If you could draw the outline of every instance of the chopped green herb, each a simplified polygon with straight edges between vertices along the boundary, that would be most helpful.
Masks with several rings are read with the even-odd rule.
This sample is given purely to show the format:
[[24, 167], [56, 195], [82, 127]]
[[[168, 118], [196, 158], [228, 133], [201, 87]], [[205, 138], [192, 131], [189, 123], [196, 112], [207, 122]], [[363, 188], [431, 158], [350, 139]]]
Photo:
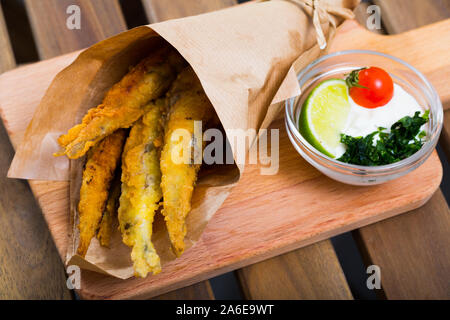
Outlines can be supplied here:
[[[412, 155], [421, 149], [425, 141], [423, 139], [426, 135], [425, 131], [420, 131], [420, 127], [429, 121], [429, 110], [427, 110], [421, 117], [420, 112], [416, 112], [413, 117], [407, 116], [401, 119], [392, 125], [390, 132], [385, 132], [386, 128], [381, 128], [365, 137], [352, 137], [341, 133], [341, 142], [346, 145], [347, 149], [343, 156], [337, 160], [352, 164], [368, 166], [386, 165], [400, 161]], [[379, 139], [374, 144], [374, 138], [378, 135]]]

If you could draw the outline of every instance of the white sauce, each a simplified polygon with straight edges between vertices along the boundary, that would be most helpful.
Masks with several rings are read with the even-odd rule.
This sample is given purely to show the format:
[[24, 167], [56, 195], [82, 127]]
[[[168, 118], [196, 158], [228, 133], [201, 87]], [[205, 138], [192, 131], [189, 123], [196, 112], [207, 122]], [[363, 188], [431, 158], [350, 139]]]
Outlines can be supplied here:
[[[408, 93], [399, 84], [394, 84], [394, 91], [393, 98], [384, 106], [372, 109], [366, 108], [356, 104], [350, 96], [349, 97], [351, 107], [347, 121], [342, 133], [355, 137], [361, 136], [365, 136], [375, 131], [380, 127], [387, 128], [389, 130], [392, 125], [400, 119], [406, 116], [414, 116], [415, 112], [418, 111], [422, 112], [426, 109], [419, 105], [415, 98]], [[338, 158], [345, 153], [345, 145], [341, 144], [336, 150], [336, 158]]]

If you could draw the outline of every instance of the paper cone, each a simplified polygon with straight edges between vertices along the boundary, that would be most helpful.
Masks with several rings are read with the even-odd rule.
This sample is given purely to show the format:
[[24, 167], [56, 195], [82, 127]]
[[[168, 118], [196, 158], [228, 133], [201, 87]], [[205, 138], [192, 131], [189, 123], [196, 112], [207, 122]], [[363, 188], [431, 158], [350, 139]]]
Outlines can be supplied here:
[[[69, 246], [68, 261], [88, 269], [125, 279], [132, 276], [133, 272], [128, 248], [121, 243], [119, 231], [112, 237], [116, 240], [110, 249], [101, 248], [94, 238], [85, 259], [75, 256], [77, 241], [77, 208], [82, 161], [73, 161], [71, 170], [67, 157], [52, 157], [59, 149], [56, 139], [81, 120], [88, 110], [100, 104], [106, 92], [123, 77], [131, 66], [167, 42], [177, 49], [195, 71], [225, 130], [234, 129], [259, 129], [267, 127], [281, 110], [283, 100], [300, 94], [295, 72], [325, 52], [319, 48], [331, 40], [338, 24], [352, 15], [351, 11], [358, 1], [354, 0], [295, 0], [254, 2], [202, 15], [167, 21], [133, 29], [103, 41], [82, 52], [74, 62], [56, 76], [37, 109], [9, 170], [8, 177], [44, 180], [71, 180], [71, 210], [73, 226], [72, 242]], [[227, 166], [199, 179], [193, 196], [192, 209], [187, 218], [188, 233], [186, 237], [187, 248], [195, 244], [208, 222], [229, 194], [231, 187], [237, 183], [245, 165], [238, 163], [238, 167]], [[155, 223], [153, 239], [163, 264], [174, 259], [163, 223]]]

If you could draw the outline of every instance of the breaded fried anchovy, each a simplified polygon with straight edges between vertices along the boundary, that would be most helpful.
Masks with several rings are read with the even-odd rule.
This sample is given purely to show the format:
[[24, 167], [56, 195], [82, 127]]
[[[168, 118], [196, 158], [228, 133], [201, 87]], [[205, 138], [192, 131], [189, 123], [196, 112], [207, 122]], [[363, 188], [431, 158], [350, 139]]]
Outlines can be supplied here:
[[146, 112], [145, 106], [151, 101], [161, 96], [165, 93], [176, 76], [176, 74], [185, 64], [184, 60], [174, 49], [168, 48], [163, 48], [143, 60], [137, 65], [119, 82], [112, 87], [106, 94], [102, 104], [90, 110], [83, 119], [81, 124], [77, 125], [71, 129], [66, 135], [63, 135], [57, 140], [64, 150], [54, 155], [59, 156], [66, 154], [70, 159], [75, 159], [82, 156], [93, 146], [106, 136], [120, 128], [128, 128]]
[[153, 103], [148, 112], [132, 127], [129, 137], [126, 142], [122, 158], [122, 193], [120, 199], [120, 205], [118, 213], [119, 223], [124, 243], [132, 248], [131, 256], [134, 266], [135, 276], [145, 277], [149, 271], [157, 275], [161, 270], [160, 259], [151, 241], [152, 233], [152, 228], [155, 212], [159, 207], [159, 202], [162, 196], [160, 185], [161, 179], [161, 173], [159, 163], [163, 134], [162, 112], [165, 105], [164, 100], [160, 99]]
[[110, 240], [113, 229], [114, 222], [117, 217], [117, 212], [119, 204], [119, 200], [121, 192], [121, 184], [120, 180], [121, 172], [120, 170], [116, 170], [115, 176], [111, 184], [108, 197], [104, 211], [101, 219], [100, 226], [97, 233], [97, 238], [102, 246], [109, 247], [110, 243]]
[[97, 145], [89, 151], [83, 173], [82, 184], [80, 190], [80, 200], [78, 206], [80, 239], [77, 251], [79, 255], [84, 257], [87, 251], [92, 238], [94, 237], [99, 226], [108, 196], [108, 192], [117, 166], [120, 160], [126, 135], [126, 130], [120, 129], [105, 138]]
[[202, 128], [213, 115], [213, 108], [192, 68], [188, 67], [180, 74], [170, 90], [167, 97], [168, 110], [169, 114], [165, 127], [164, 147], [161, 156], [162, 188], [164, 203], [163, 213], [172, 245], [177, 256], [181, 255], [185, 249], [184, 239], [186, 232], [185, 219], [191, 209], [191, 201], [195, 184], [197, 179], [197, 174], [201, 165], [201, 161], [193, 161], [197, 156], [193, 155], [204, 146], [194, 137], [194, 121], [202, 121]]

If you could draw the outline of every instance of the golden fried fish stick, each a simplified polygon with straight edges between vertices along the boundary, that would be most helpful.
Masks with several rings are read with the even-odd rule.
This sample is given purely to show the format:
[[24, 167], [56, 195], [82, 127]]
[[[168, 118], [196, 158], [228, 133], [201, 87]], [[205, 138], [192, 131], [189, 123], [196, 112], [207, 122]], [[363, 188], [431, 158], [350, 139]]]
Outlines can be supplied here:
[[[213, 108], [202, 88], [200, 82], [192, 69], [188, 67], [180, 74], [170, 90], [167, 97], [169, 113], [165, 128], [164, 146], [161, 156], [162, 188], [164, 203], [163, 213], [172, 245], [177, 256], [181, 255], [185, 249], [184, 239], [186, 232], [185, 219], [191, 209], [191, 201], [194, 187], [201, 164], [201, 158], [196, 165], [193, 160], [193, 145], [197, 143], [194, 137], [194, 121], [202, 121], [204, 128], [206, 122], [213, 116]], [[190, 155], [186, 162], [182, 160], [186, 155]], [[178, 139], [178, 134], [183, 134], [183, 139]], [[179, 153], [179, 159], [175, 159]]]
[[185, 64], [184, 60], [175, 50], [168, 48], [164, 48], [144, 59], [137, 65], [119, 82], [112, 87], [106, 94], [102, 104], [90, 110], [83, 119], [82, 123], [70, 129], [66, 135], [62, 135], [58, 140], [59, 143], [64, 150], [56, 154], [58, 156], [66, 154], [71, 159], [75, 159], [82, 156], [93, 146], [106, 136], [120, 128], [128, 128], [146, 112], [145, 106], [151, 101], [159, 97], [165, 93], [176, 76], [177, 71]]
[[119, 199], [121, 192], [120, 172], [116, 172], [116, 173], [109, 191], [108, 199], [106, 203], [106, 206], [101, 219], [100, 226], [97, 233], [97, 238], [102, 246], [109, 247], [110, 243], [111, 234], [113, 229], [113, 222], [117, 216], [117, 212], [119, 204]]
[[159, 164], [160, 150], [162, 145], [163, 125], [161, 117], [164, 106], [164, 99], [156, 100], [146, 114], [132, 127], [129, 137], [126, 142], [122, 159], [122, 191], [118, 213], [119, 223], [124, 243], [132, 248], [131, 256], [134, 266], [135, 276], [145, 277], [149, 271], [157, 275], [161, 270], [160, 259], [151, 241], [154, 216], [162, 196], [160, 185], [161, 179], [161, 173]]
[[88, 153], [87, 161], [83, 173], [82, 184], [80, 190], [80, 200], [78, 206], [80, 239], [77, 251], [79, 255], [84, 257], [88, 249], [91, 240], [95, 235], [101, 220], [108, 196], [108, 191], [118, 163], [119, 163], [126, 135], [126, 130], [121, 129], [108, 136], [104, 139]]

